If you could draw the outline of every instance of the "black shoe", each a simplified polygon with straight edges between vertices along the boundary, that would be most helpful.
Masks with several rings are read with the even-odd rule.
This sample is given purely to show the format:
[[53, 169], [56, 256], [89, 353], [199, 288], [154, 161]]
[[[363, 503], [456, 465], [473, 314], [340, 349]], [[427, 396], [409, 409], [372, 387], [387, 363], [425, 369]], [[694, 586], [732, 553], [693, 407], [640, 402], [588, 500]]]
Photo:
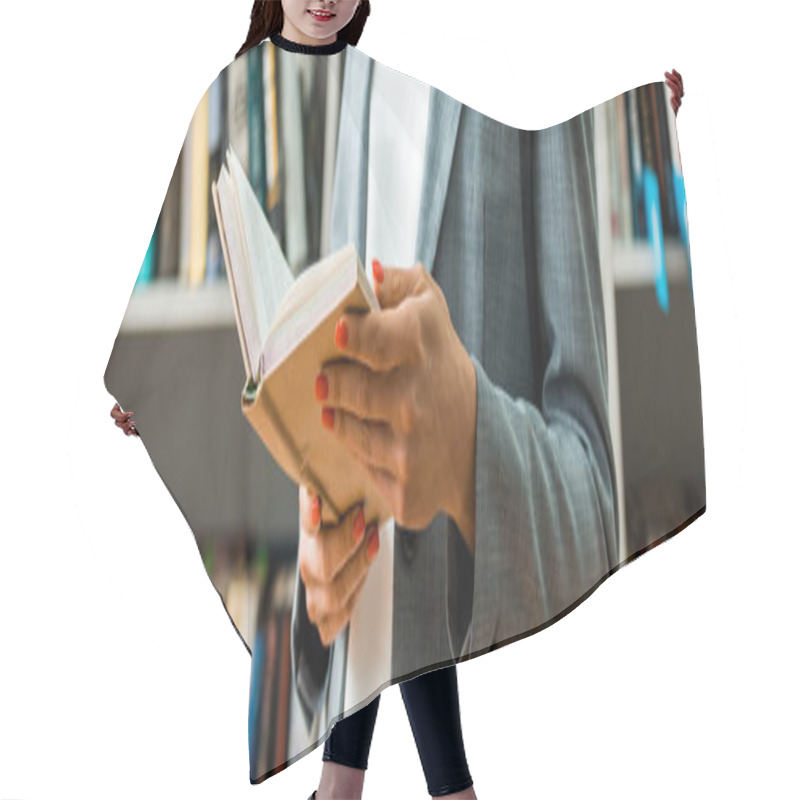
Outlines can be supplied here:
[[315, 800], [316, 796], [316, 789], [309, 798], [309, 800]]

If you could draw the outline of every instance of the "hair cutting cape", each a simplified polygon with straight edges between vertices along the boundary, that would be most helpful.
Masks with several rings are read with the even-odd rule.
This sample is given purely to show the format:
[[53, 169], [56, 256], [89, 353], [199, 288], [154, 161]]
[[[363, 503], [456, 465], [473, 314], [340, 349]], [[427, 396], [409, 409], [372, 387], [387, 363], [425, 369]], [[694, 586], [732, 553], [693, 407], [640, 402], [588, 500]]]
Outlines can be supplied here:
[[[249, 719], [250, 781], [260, 783], [320, 744], [338, 719], [364, 706], [389, 684], [496, 649], [544, 629], [574, 608], [620, 567], [676, 533], [706, 510], [703, 427], [684, 184], [669, 90], [663, 82], [640, 86], [547, 129], [530, 131], [503, 124], [435, 89], [381, 65], [350, 45], [332, 56], [291, 52], [266, 40], [224, 68], [196, 107], [105, 373], [105, 386], [125, 410], [133, 410], [142, 442], [193, 532], [207, 573], [252, 660]], [[380, 546], [349, 623], [327, 648], [310, 620], [298, 560], [300, 526], [298, 478], [243, 411], [258, 388], [258, 374], [248, 374], [244, 327], [227, 267], [236, 234], [219, 222], [212, 185], [235, 160], [294, 278], [318, 262], [352, 244], [370, 282], [372, 258], [393, 265], [392, 236], [413, 245], [406, 267], [419, 260], [444, 294], [453, 328], [472, 362], [476, 379], [474, 553], [444, 508], [423, 528], [413, 529], [390, 517], [380, 523]], [[296, 407], [311, 403], [317, 414], [301, 433], [311, 441], [332, 443], [313, 396], [313, 379], [297, 368]], [[256, 304], [282, 300], [256, 294], [276, 291], [257, 282], [241, 290]], [[264, 221], [248, 241], [267, 254]], [[357, 463], [342, 460], [340, 474], [357, 475]], [[405, 118], [416, 119], [416, 140], [404, 127]]]

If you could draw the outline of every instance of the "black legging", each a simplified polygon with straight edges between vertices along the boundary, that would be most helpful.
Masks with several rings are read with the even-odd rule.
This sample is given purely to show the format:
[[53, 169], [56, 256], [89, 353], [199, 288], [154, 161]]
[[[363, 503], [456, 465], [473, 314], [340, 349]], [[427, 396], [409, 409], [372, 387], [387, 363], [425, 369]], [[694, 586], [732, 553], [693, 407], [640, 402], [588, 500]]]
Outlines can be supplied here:
[[[469, 788], [473, 784], [468, 767], [462, 737], [456, 671], [455, 665], [423, 674], [399, 684], [425, 775], [429, 793], [434, 797], [448, 794]], [[367, 768], [368, 757], [380, 699], [379, 694], [368, 706], [335, 724], [324, 746], [323, 761], [328, 761], [363, 770]]]

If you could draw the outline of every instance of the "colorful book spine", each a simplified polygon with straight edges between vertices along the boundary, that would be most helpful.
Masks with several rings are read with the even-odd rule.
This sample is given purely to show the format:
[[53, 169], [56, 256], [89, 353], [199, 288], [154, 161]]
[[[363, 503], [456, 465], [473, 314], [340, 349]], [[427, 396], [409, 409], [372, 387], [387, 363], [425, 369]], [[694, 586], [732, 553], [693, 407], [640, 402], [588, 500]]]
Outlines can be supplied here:
[[135, 283], [134, 290], [138, 289], [152, 282], [156, 273], [157, 265], [158, 240], [159, 232], [159, 225], [157, 220], [152, 233], [151, 238], [138, 274]]
[[655, 165], [656, 161], [652, 129], [648, 123], [653, 117], [647, 111], [648, 105], [647, 100], [648, 86], [642, 86], [637, 89], [640, 112], [639, 116], [642, 147], [642, 165], [644, 196], [644, 202], [646, 213], [647, 236], [654, 262], [654, 282], [657, 301], [664, 312], [668, 314], [669, 302], [664, 245], [659, 184]]
[[249, 180], [262, 208], [266, 208], [266, 189], [264, 131], [263, 65], [263, 56], [265, 48], [263, 44], [250, 50], [246, 53], [247, 65], [247, 101], [248, 145], [249, 166], [248, 173]]
[[666, 82], [651, 84], [650, 88], [656, 113], [655, 121], [657, 134], [657, 143], [662, 167], [663, 183], [662, 199], [666, 204], [665, 209], [666, 213], [663, 222], [666, 232], [671, 236], [678, 236], [678, 228], [670, 150], [667, 126], [668, 124], [667, 114], [675, 116], [665, 96]]
[[278, 112], [278, 88], [280, 61], [277, 48], [270, 43], [264, 52], [263, 69], [265, 136], [264, 134], [266, 186], [266, 212], [268, 221], [274, 232], [282, 249], [285, 249], [286, 231], [284, 215], [285, 208], [283, 186], [283, 174], [281, 154], [282, 142]]

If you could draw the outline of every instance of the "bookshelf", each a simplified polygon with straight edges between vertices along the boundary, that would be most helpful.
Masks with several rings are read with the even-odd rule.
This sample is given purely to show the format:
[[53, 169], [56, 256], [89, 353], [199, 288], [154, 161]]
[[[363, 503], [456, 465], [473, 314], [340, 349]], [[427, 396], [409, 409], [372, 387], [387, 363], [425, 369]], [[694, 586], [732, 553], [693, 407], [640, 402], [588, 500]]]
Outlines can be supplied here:
[[250, 718], [251, 768], [255, 779], [275, 760], [305, 747], [304, 723], [292, 687], [289, 646], [298, 531], [298, 488], [284, 475], [240, 412], [245, 375], [231, 291], [227, 278], [211, 192], [228, 145], [235, 150], [295, 273], [324, 255], [331, 222], [330, 198], [345, 53], [314, 59], [278, 50], [265, 41], [222, 71], [204, 95], [191, 119], [104, 377], [123, 407], [134, 410], [147, 450], [193, 532], [205, 568], [235, 628], [253, 657]]
[[[631, 287], [652, 285], [655, 268], [655, 260], [650, 247], [643, 243], [611, 243], [609, 257], [612, 267], [616, 287]], [[685, 247], [677, 241], [669, 240], [665, 242], [665, 258], [667, 279], [670, 284], [688, 284], [688, 264]]]
[[120, 329], [121, 334], [164, 333], [201, 329], [224, 328], [235, 328], [235, 321], [228, 279], [221, 279], [193, 288], [183, 285], [176, 280], [161, 279], [137, 287], [133, 293]]
[[[705, 499], [693, 496], [693, 487], [704, 485], [701, 412], [695, 400], [700, 396], [699, 370], [683, 180], [674, 114], [669, 103], [669, 88], [665, 82], [641, 87], [594, 107], [598, 232], [608, 351], [609, 409], [617, 481], [619, 553], [621, 563], [679, 525], [702, 505]], [[653, 189], [648, 197], [641, 187], [643, 170], [649, 165]]]

